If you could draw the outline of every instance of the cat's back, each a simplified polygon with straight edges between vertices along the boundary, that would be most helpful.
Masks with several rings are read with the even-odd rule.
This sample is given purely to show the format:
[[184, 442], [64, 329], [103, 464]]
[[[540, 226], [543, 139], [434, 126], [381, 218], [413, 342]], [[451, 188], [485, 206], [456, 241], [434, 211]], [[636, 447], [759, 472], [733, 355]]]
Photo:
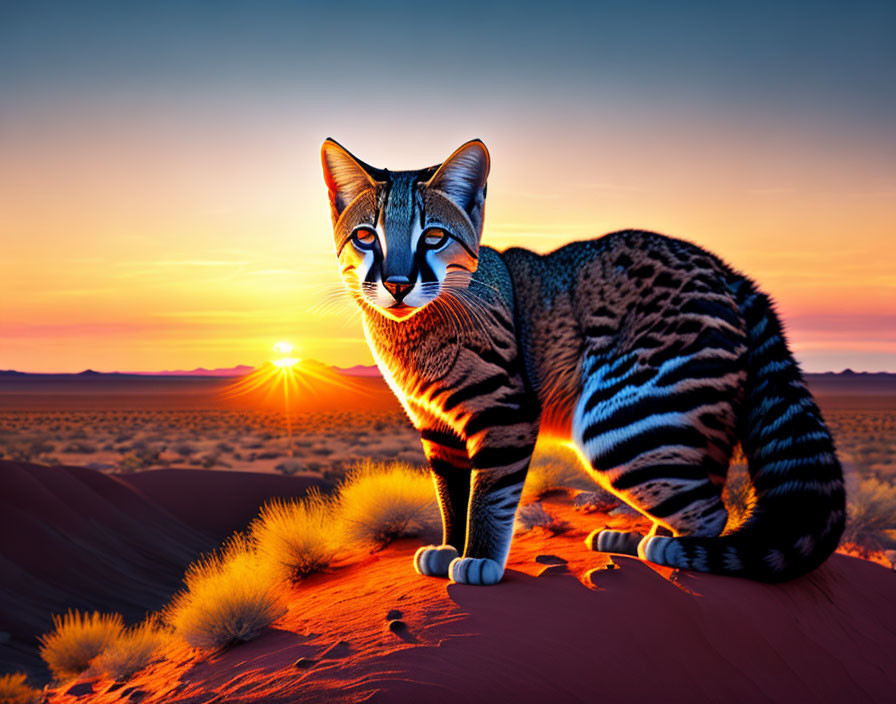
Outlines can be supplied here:
[[519, 248], [508, 249], [501, 254], [512, 281], [519, 333], [528, 375], [549, 417], [547, 424], [562, 432], [568, 425], [572, 405], [582, 389], [582, 360], [609, 348], [620, 355], [637, 350], [640, 355], [655, 352], [655, 361], [662, 360], [668, 347], [695, 336], [682, 312], [703, 313], [707, 297], [718, 297], [725, 315], [737, 315], [726, 284], [735, 274], [712, 254], [691, 243], [651, 232], [624, 230], [591, 240], [575, 242], [543, 255]]
[[714, 292], [725, 295], [728, 282], [739, 277], [716, 256], [693, 243], [647, 231], [623, 230], [594, 239], [574, 242], [542, 255], [520, 248], [512, 248], [500, 253], [511, 277], [516, 304], [527, 315], [535, 318], [568, 314], [573, 316], [587, 328], [595, 312], [610, 313], [617, 319], [625, 314], [640, 313], [683, 305], [691, 293]]

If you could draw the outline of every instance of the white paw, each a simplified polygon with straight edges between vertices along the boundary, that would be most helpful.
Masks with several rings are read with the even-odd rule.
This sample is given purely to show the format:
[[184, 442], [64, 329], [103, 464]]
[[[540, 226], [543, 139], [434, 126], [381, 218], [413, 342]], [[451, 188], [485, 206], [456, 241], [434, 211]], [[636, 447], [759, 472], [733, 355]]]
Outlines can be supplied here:
[[418, 549], [414, 557], [414, 566], [417, 573], [426, 576], [448, 577], [449, 573], [449, 567], [452, 561], [458, 557], [458, 552], [452, 545], [430, 545]]
[[587, 538], [585, 542], [589, 549], [596, 551], [636, 555], [638, 550], [638, 546], [643, 536], [639, 533], [628, 531], [619, 531], [607, 529], [594, 530]]
[[492, 585], [498, 583], [503, 575], [503, 567], [493, 560], [485, 558], [471, 558], [459, 557], [450, 562], [449, 575], [452, 581], [462, 584], [477, 585]]

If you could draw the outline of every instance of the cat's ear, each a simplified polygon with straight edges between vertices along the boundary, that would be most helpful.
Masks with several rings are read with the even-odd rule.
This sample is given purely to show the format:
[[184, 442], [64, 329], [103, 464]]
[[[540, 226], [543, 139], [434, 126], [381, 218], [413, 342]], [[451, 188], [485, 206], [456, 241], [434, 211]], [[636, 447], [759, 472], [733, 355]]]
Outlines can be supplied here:
[[329, 190], [332, 215], [334, 224], [346, 207], [358, 197], [363, 191], [375, 188], [375, 183], [364, 167], [365, 165], [334, 140], [327, 138], [322, 145], [321, 157], [325, 181]]
[[464, 144], [453, 153], [439, 167], [428, 183], [427, 187], [440, 191], [454, 203], [468, 214], [476, 230], [481, 233], [487, 179], [490, 168], [490, 157], [487, 149], [482, 141], [475, 139]]

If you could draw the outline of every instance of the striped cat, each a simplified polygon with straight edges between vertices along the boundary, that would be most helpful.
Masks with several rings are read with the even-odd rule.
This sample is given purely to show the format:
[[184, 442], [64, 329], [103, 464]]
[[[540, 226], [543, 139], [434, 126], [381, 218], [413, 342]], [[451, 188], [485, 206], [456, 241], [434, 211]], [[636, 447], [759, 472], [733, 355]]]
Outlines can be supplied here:
[[[490, 157], [478, 139], [461, 146], [441, 165], [417, 171], [391, 171], [368, 166], [330, 139], [322, 147], [323, 170], [329, 191], [337, 254], [344, 283], [361, 308], [365, 336], [384, 376], [419, 431], [438, 494], [443, 521], [443, 545], [421, 548], [414, 557], [417, 572], [469, 584], [493, 584], [501, 580], [509, 551], [516, 509], [539, 430], [573, 440], [598, 483], [655, 522], [649, 536], [600, 529], [586, 540], [591, 549], [637, 555], [656, 564], [772, 581], [791, 578], [816, 567], [835, 550], [844, 525], [844, 485], [831, 437], [791, 355], [770, 300], [751, 281], [696, 245], [648, 232], [624, 231], [568, 245], [544, 256], [516, 247], [501, 253], [480, 244]], [[724, 532], [728, 515], [720, 497], [732, 452], [739, 442], [747, 458], [757, 500], [744, 524]]]

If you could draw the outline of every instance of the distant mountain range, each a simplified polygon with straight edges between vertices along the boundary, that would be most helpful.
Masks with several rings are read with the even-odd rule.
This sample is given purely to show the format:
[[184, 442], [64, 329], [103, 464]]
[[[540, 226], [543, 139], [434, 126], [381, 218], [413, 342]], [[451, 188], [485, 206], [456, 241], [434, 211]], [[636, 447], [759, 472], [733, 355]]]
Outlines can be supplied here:
[[[76, 373], [43, 373], [25, 372], [14, 370], [0, 370], [0, 377], [20, 377], [24, 376], [59, 377], [125, 377], [130, 376], [153, 377], [217, 377], [221, 378], [245, 376], [256, 369], [250, 365], [237, 365], [236, 367], [208, 369], [202, 367], [190, 370], [137, 371], [101, 372], [89, 369]], [[346, 368], [327, 365], [316, 360], [302, 360], [301, 364], [305, 366], [327, 367], [345, 376], [366, 377], [380, 377], [380, 372], [375, 365], [357, 365]]]
[[[0, 370], [0, 377], [25, 376], [76, 376], [80, 377], [136, 376], [173, 377], [241, 377], [250, 373], [256, 369], [248, 364], [227, 368], [206, 369], [202, 367], [190, 370], [99, 372], [89, 369], [76, 373], [36, 373], [11, 370]], [[896, 378], [896, 373], [884, 372], [857, 372], [850, 369], [846, 369], [840, 372], [806, 373], [807, 380], [815, 379], [846, 380], [852, 379], [870, 382], [875, 379], [888, 380]], [[302, 360], [301, 364], [322, 367], [328, 367], [345, 376], [366, 377], [377, 377], [382, 376], [377, 366], [357, 365], [346, 368], [327, 365], [316, 360]]]
[[192, 376], [215, 377], [221, 377], [244, 376], [255, 369], [248, 365], [239, 365], [231, 368], [218, 368], [209, 370], [201, 367], [191, 370], [168, 370], [156, 372], [143, 372], [139, 371], [123, 372], [121, 374], [136, 375], [159, 376]]

